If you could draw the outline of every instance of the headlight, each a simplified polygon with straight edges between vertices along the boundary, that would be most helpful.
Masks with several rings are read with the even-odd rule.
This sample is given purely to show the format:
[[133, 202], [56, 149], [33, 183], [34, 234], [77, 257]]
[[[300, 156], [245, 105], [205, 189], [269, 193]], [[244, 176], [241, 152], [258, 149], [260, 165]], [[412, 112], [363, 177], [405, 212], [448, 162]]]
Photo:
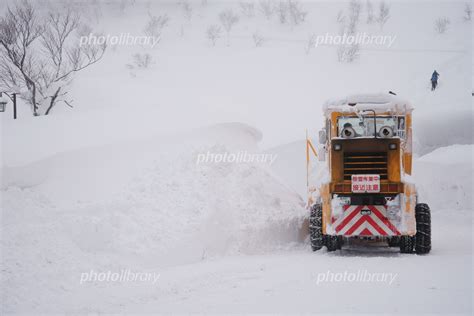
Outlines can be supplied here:
[[349, 127], [344, 127], [341, 133], [341, 137], [346, 138], [353, 138], [357, 135], [356, 134], [355, 130], [351, 127], [347, 126]]
[[378, 134], [379, 134], [379, 137], [384, 138], [390, 138], [394, 136], [394, 134], [393, 129], [389, 126], [384, 126], [382, 127], [381, 127]]
[[340, 151], [342, 149], [342, 145], [340, 144], [334, 144], [334, 150], [336, 151]]
[[389, 145], [389, 149], [392, 150], [396, 150], [397, 148], [397, 144], [393, 143], [390, 143]]

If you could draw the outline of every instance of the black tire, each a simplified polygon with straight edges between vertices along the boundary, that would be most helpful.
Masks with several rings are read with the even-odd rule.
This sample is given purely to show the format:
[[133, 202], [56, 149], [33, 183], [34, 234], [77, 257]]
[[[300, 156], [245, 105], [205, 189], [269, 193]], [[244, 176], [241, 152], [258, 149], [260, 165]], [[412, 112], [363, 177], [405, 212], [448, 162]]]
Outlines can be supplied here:
[[415, 238], [411, 236], [401, 236], [400, 239], [400, 252], [403, 253], [413, 253]]
[[415, 250], [417, 254], [426, 254], [430, 252], [431, 248], [431, 218], [429, 205], [422, 203], [416, 205], [415, 210], [416, 227], [417, 231], [415, 239]]
[[389, 247], [399, 247], [400, 245], [400, 237], [398, 236], [393, 236], [388, 239], [388, 243]]
[[322, 204], [315, 204], [311, 207], [309, 223], [309, 228], [311, 247], [313, 251], [320, 250], [323, 246], [322, 222]]
[[326, 238], [326, 246], [328, 251], [330, 252], [335, 251], [341, 248], [341, 240], [339, 237], [341, 236], [335, 236], [327, 235]]

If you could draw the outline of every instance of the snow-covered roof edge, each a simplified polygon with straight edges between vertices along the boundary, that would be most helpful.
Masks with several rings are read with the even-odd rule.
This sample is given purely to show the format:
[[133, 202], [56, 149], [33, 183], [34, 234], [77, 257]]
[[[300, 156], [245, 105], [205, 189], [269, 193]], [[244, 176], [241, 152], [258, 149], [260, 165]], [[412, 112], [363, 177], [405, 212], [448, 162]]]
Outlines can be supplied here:
[[367, 110], [373, 110], [377, 113], [383, 113], [387, 112], [397, 114], [403, 114], [410, 113], [414, 109], [410, 102], [395, 95], [388, 93], [379, 93], [377, 94], [364, 94], [352, 95], [342, 99], [330, 100], [326, 101], [323, 106], [323, 110], [326, 115], [328, 115], [333, 112], [348, 112], [352, 113]]

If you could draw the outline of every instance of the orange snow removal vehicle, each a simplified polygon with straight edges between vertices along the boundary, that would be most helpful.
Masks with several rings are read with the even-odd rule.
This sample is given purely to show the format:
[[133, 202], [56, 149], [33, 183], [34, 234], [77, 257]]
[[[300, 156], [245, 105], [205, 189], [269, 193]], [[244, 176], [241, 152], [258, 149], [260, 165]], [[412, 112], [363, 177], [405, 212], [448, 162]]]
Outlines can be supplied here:
[[[324, 108], [325, 127], [319, 132], [319, 151], [307, 138], [308, 204], [310, 210], [309, 227], [311, 246], [314, 252], [326, 246], [329, 251], [335, 251], [354, 239], [373, 240], [387, 243], [392, 247], [399, 247], [402, 253], [412, 253], [425, 254], [431, 250], [431, 225], [430, 210], [427, 204], [419, 203], [416, 188], [410, 181], [412, 170], [412, 106], [391, 92], [386, 94], [352, 96], [339, 101], [327, 102]], [[319, 172], [314, 184], [310, 183], [310, 173], [311, 153], [318, 157]]]

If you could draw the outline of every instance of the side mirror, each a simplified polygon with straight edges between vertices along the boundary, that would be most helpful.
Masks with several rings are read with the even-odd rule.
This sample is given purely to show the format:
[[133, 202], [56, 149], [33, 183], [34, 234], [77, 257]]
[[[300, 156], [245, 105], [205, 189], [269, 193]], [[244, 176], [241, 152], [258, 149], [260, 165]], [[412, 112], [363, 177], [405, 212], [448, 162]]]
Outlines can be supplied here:
[[319, 142], [320, 144], [324, 144], [326, 143], [327, 137], [326, 131], [327, 130], [323, 129], [319, 131]]
[[323, 147], [319, 147], [317, 150], [318, 157], [318, 161], [326, 161], [326, 149], [323, 145]]

